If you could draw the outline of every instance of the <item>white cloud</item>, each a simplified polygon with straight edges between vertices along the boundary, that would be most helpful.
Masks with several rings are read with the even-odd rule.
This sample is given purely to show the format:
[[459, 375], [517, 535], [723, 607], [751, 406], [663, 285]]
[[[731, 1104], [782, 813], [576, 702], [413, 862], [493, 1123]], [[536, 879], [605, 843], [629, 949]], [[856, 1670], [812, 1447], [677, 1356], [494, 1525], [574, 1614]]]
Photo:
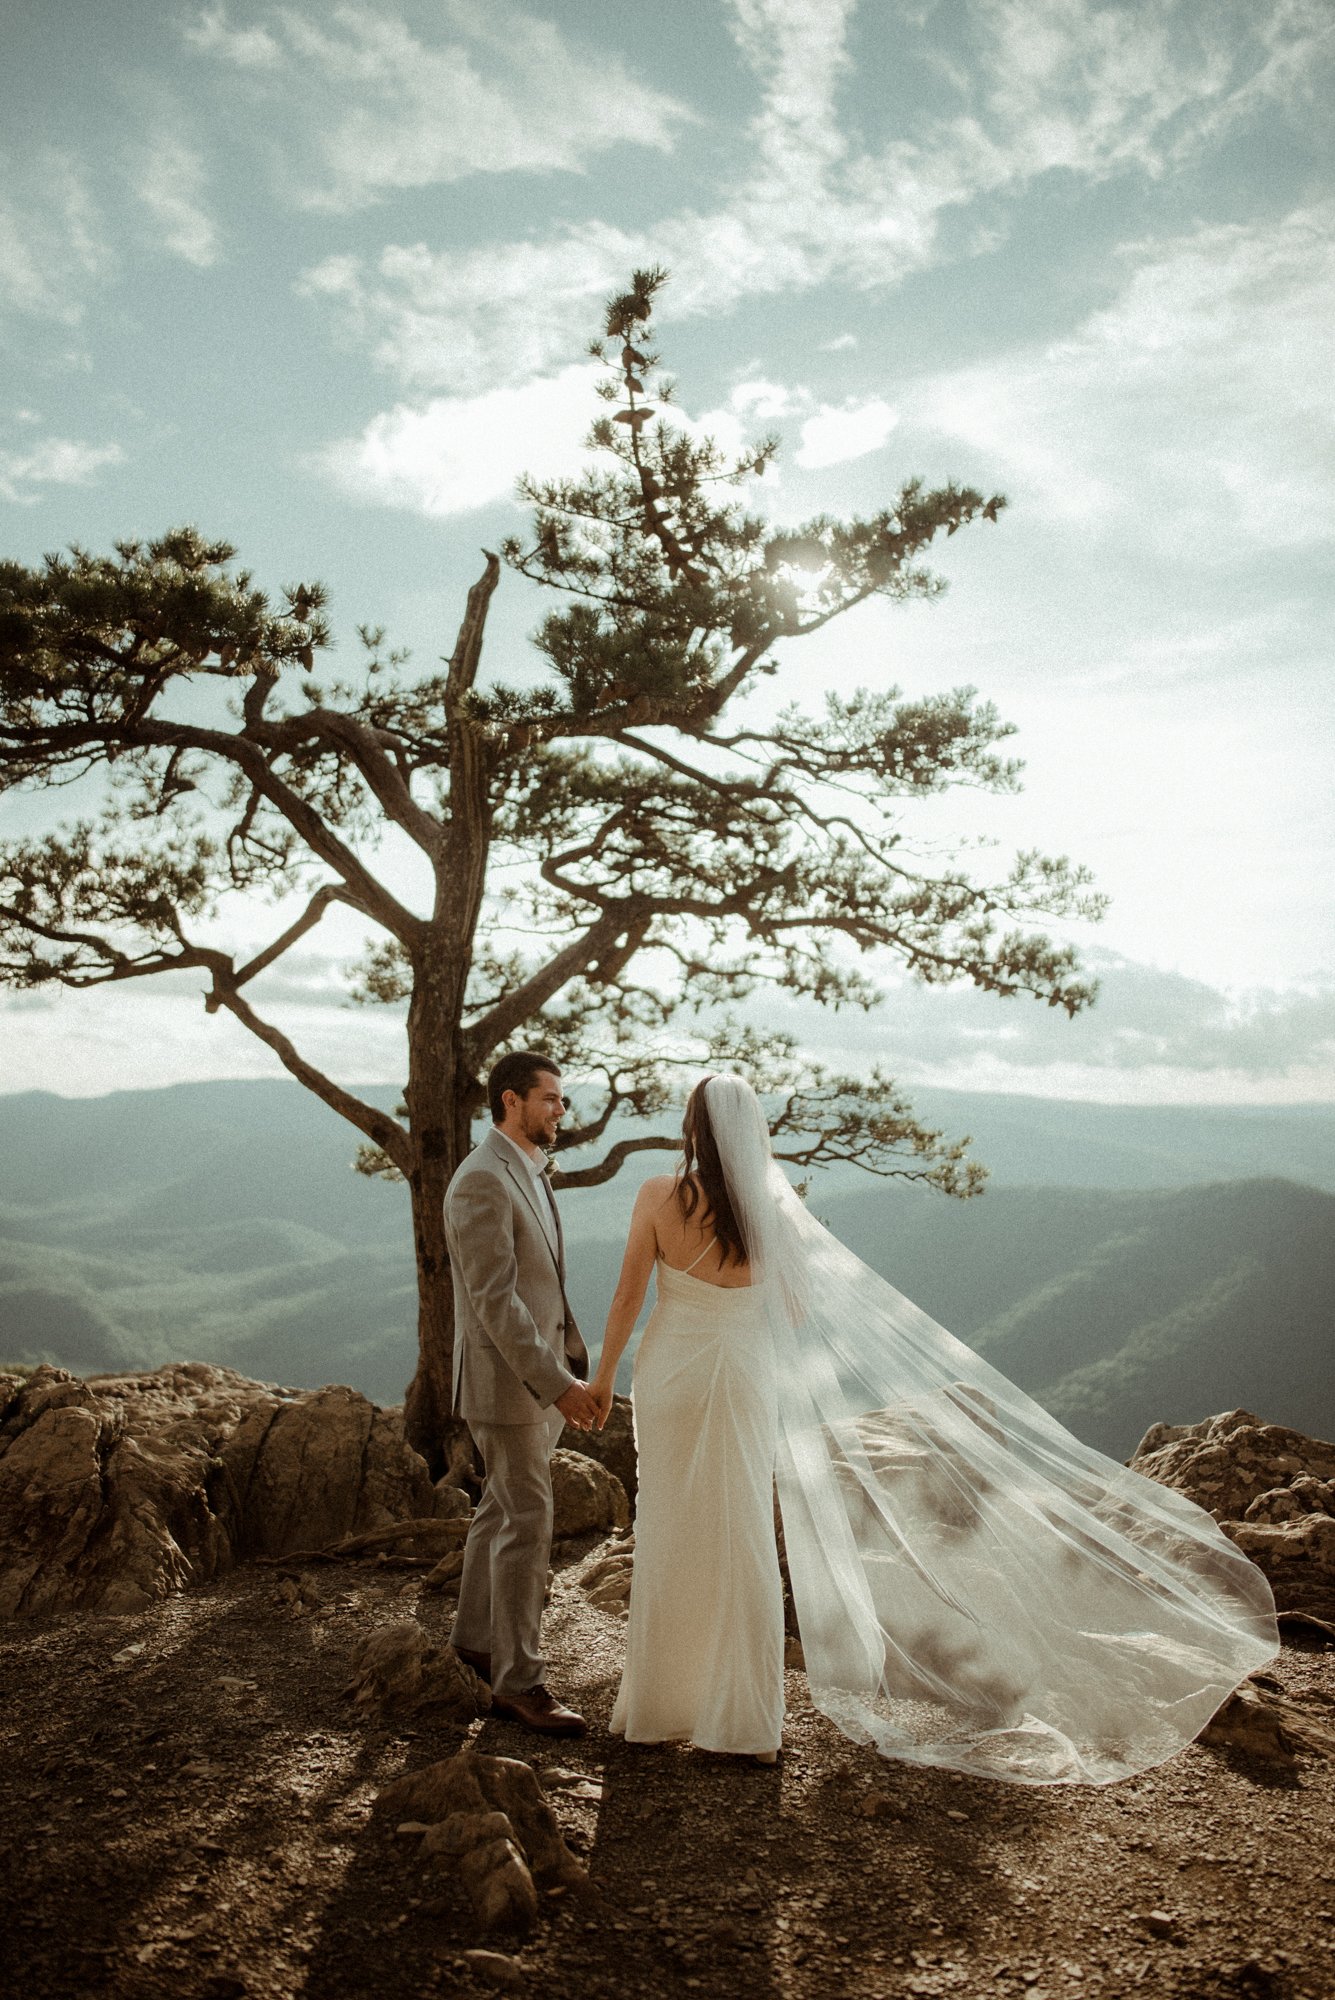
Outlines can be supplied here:
[[169, 252], [202, 269], [213, 265], [219, 258], [217, 231], [203, 201], [205, 177], [201, 155], [177, 134], [161, 133], [142, 154], [134, 178], [134, 190], [161, 229], [164, 243]]
[[875, 1052], [908, 1081], [1120, 1101], [1287, 1101], [1328, 1094], [1335, 1083], [1335, 986], [1317, 981], [1287, 989], [1252, 987], [1230, 989], [1097, 949], [1085, 957], [1101, 988], [1095, 1006], [1073, 1018], [1021, 996], [1002, 1001], [967, 986], [927, 989], [902, 979], [891, 982], [885, 1004], [865, 1015], [822, 1016], [802, 1011], [804, 1040], [831, 1061], [855, 1068]]
[[216, 56], [243, 70], [274, 68], [283, 58], [279, 42], [264, 27], [234, 28], [228, 23], [225, 6], [202, 9], [197, 20], [183, 29], [187, 42], [204, 53]]
[[[434, 398], [422, 405], [400, 404], [372, 419], [359, 436], [338, 441], [317, 454], [314, 462], [345, 494], [357, 499], [437, 517], [470, 511], [512, 497], [521, 472], [541, 479], [574, 476], [588, 463], [583, 441], [594, 419], [605, 412], [594, 391], [602, 367], [581, 362], [555, 374], [471, 396]], [[672, 425], [695, 439], [710, 439], [726, 458], [743, 457], [765, 423], [811, 408], [811, 393], [762, 378], [737, 383], [724, 404], [695, 415], [674, 403]], [[768, 470], [765, 486], [777, 495], [782, 483], [778, 468]], [[843, 422], [848, 412], [831, 413]]]
[[765, 82], [764, 106], [751, 128], [767, 168], [778, 170], [786, 183], [806, 183], [814, 170], [837, 161], [845, 150], [835, 114], [837, 86], [851, 65], [845, 43], [848, 26], [856, 10], [856, 0], [733, 0], [734, 35], [750, 68]]
[[806, 469], [818, 469], [858, 458], [882, 448], [898, 421], [898, 412], [881, 398], [872, 398], [861, 402], [851, 401], [842, 406], [821, 405], [817, 413], [802, 422], [800, 445], [795, 455], [796, 463]]
[[1329, 397], [1335, 347], [1335, 202], [1264, 225], [1211, 227], [1161, 244], [1131, 246], [1122, 256], [1131, 273], [1111, 305], [1090, 317], [1073, 338], [930, 379], [904, 401], [904, 422], [965, 441], [1007, 480], [1013, 497], [1059, 521], [1154, 538], [1231, 559], [1239, 535], [1253, 545], [1282, 549], [1326, 540], [1335, 498], [1335, 417]]
[[466, 512], [510, 496], [521, 472], [552, 479], [576, 473], [583, 460], [581, 441], [596, 410], [588, 365], [574, 365], [555, 377], [537, 379], [517, 389], [501, 388], [474, 397], [434, 399], [419, 409], [401, 405], [375, 417], [358, 438], [338, 442], [320, 455], [323, 467], [348, 495], [374, 504], [405, 509], [434, 517]]
[[98, 446], [51, 435], [20, 451], [0, 449], [0, 499], [19, 504], [35, 504], [42, 496], [40, 488], [51, 485], [88, 485], [103, 467], [123, 461], [124, 453], [118, 444]]
[[573, 44], [558, 25], [498, 0], [484, 8], [454, 0], [443, 9], [454, 31], [451, 39], [422, 38], [392, 8], [343, 3], [331, 9], [271, 9], [266, 25], [233, 30], [222, 8], [210, 9], [187, 34], [199, 52], [227, 62], [282, 114], [281, 141], [289, 156], [290, 191], [303, 206], [343, 213], [362, 208], [397, 190], [447, 184], [479, 173], [581, 171], [589, 158], [624, 143], [666, 151], [688, 112], [668, 96], [640, 82], [617, 57]]
[[354, 337], [365, 342], [380, 365], [407, 384], [477, 392], [491, 385], [522, 383], [578, 351], [584, 344], [552, 329], [581, 328], [587, 338], [590, 303], [626, 276], [641, 246], [617, 229], [596, 224], [554, 243], [487, 246], [459, 252], [431, 253], [424, 244], [386, 248], [370, 273], [356, 256], [333, 256], [305, 273], [297, 288], [305, 295], [342, 309]]
[[0, 155], [0, 308], [74, 325], [82, 318], [87, 295], [109, 268], [111, 258], [83, 169], [69, 153], [48, 149], [22, 158]]
[[[462, 393], [552, 370], [582, 344], [602, 298], [637, 263], [662, 260], [675, 274], [664, 317], [719, 313], [750, 297], [796, 293], [827, 283], [885, 287], [945, 256], [943, 224], [982, 197], [1013, 197], [1039, 176], [1061, 171], [1096, 180], [1131, 170], [1153, 175], [1254, 109], [1283, 73], [1328, 71], [1333, 51], [1314, 0], [1223, 0], [1207, 11], [1190, 0], [1137, 0], [1111, 7], [1080, 0], [983, 0], [965, 15], [971, 62], [945, 65], [958, 79], [958, 105], [947, 115], [926, 109], [885, 147], [854, 143], [840, 120], [837, 92], [850, 67], [846, 39], [853, 0], [733, 0], [734, 37], [760, 84], [760, 101], [743, 137], [748, 165], [714, 211], [679, 211], [633, 231], [595, 220], [562, 227], [546, 237], [437, 253], [424, 244], [388, 247], [377, 260], [343, 258], [308, 272], [304, 284], [338, 301], [354, 334], [403, 382]], [[992, 217], [959, 233], [971, 250], [994, 246], [1000, 224]], [[901, 30], [926, 38], [926, 53], [939, 55], [933, 11]]]

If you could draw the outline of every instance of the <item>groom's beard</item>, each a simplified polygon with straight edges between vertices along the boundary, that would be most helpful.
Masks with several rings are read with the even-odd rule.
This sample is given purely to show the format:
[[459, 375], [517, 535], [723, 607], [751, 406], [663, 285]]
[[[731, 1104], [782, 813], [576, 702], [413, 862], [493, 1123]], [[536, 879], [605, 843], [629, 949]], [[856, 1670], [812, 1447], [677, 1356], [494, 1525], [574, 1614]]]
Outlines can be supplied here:
[[547, 1151], [554, 1145], [556, 1134], [556, 1123], [549, 1114], [538, 1112], [524, 1117], [523, 1124], [524, 1137], [529, 1143]]

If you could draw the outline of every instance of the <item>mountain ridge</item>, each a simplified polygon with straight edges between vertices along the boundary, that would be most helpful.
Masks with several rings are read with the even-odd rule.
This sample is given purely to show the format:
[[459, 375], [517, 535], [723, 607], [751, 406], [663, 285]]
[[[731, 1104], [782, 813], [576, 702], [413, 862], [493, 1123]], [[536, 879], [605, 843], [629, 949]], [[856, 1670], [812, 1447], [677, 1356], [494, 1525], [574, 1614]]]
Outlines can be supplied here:
[[[1262, 1405], [1276, 1420], [1321, 1436], [1335, 1431], [1335, 1390], [1329, 1366], [1335, 1195], [1291, 1175], [1189, 1177], [1203, 1153], [1242, 1165], [1249, 1132], [1260, 1163], [1296, 1133], [1301, 1157], [1321, 1165], [1328, 1135], [1335, 1165], [1335, 1112], [1182, 1115], [1173, 1152], [1167, 1113], [1091, 1122], [1084, 1106], [1025, 1100], [1102, 1184], [1046, 1187], [1005, 1178], [1032, 1155], [1057, 1155], [1011, 1102], [991, 1132], [1006, 1167], [982, 1198], [965, 1204], [847, 1169], [813, 1178], [810, 1207], [878, 1271], [1098, 1447], [1126, 1457], [1150, 1421], [1191, 1422], [1213, 1407]], [[81, 1101], [35, 1091], [0, 1099], [0, 1359], [111, 1371], [194, 1357], [303, 1387], [342, 1379], [383, 1403], [398, 1402], [415, 1362], [416, 1289], [405, 1191], [351, 1172], [352, 1130], [296, 1083], [189, 1084]], [[635, 1184], [665, 1160], [651, 1151], [612, 1185], [562, 1194], [574, 1308], [595, 1343], [616, 1276]], [[1115, 1181], [1152, 1157], [1176, 1183], [1146, 1190]], [[975, 1113], [981, 1131], [996, 1104], [960, 1097]]]

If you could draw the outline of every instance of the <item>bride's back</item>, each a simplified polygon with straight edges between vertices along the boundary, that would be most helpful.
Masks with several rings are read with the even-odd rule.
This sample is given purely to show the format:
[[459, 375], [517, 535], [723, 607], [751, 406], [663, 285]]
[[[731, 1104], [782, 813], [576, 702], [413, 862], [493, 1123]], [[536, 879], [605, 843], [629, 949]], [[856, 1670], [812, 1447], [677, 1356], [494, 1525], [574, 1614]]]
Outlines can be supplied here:
[[684, 1216], [677, 1191], [679, 1185], [676, 1176], [664, 1175], [647, 1184], [657, 1197], [652, 1214], [658, 1255], [669, 1267], [710, 1284], [727, 1289], [750, 1287], [752, 1277], [750, 1263], [727, 1258], [714, 1233], [714, 1223], [703, 1188], [696, 1176], [688, 1177], [699, 1198], [690, 1218]]

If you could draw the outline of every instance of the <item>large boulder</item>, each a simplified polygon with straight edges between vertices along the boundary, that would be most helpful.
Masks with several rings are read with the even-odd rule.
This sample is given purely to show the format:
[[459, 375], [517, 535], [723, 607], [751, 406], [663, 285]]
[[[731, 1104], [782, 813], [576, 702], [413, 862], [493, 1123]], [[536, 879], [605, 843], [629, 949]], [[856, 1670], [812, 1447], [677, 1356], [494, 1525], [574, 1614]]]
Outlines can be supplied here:
[[631, 1399], [616, 1395], [605, 1426], [601, 1431], [583, 1432], [567, 1427], [560, 1440], [564, 1448], [595, 1459], [607, 1468], [621, 1484], [632, 1510], [635, 1506], [637, 1490], [637, 1461]]
[[579, 1451], [559, 1449], [552, 1454], [551, 1467], [554, 1508], [554, 1537], [558, 1540], [594, 1533], [604, 1534], [629, 1525], [630, 1509], [626, 1494], [619, 1480], [603, 1464]]
[[1267, 1424], [1246, 1410], [1231, 1411], [1188, 1426], [1156, 1425], [1147, 1433], [1130, 1462], [1135, 1470], [1183, 1492], [1212, 1514], [1231, 1539], [1262, 1569], [1271, 1584], [1279, 1611], [1335, 1624], [1335, 1446], [1284, 1427]]
[[249, 1555], [282, 1556], [326, 1547], [349, 1536], [449, 1513], [451, 1504], [434, 1490], [427, 1467], [404, 1440], [400, 1418], [341, 1386], [305, 1392], [256, 1383], [225, 1368], [186, 1362], [149, 1372], [81, 1381], [52, 1366], [0, 1382], [0, 1615], [34, 1615], [77, 1609], [116, 1614], [137, 1611], [186, 1584], [204, 1582]]

